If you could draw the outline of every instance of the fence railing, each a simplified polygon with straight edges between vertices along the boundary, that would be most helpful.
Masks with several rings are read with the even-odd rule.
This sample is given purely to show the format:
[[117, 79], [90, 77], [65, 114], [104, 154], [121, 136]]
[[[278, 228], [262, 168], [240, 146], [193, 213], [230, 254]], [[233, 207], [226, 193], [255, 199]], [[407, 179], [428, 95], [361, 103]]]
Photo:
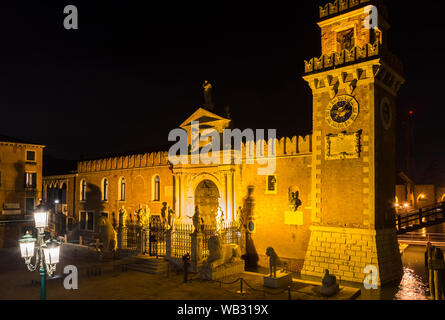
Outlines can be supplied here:
[[[122, 231], [122, 238], [121, 249], [138, 253], [147, 253], [152, 256], [161, 257], [170, 256], [176, 258], [180, 258], [187, 253], [191, 254], [193, 248], [200, 248], [201, 252], [198, 256], [202, 257], [203, 259], [207, 258], [209, 253], [208, 244], [209, 239], [213, 236], [219, 236], [222, 244], [241, 244], [241, 233], [239, 224], [236, 222], [225, 223], [224, 225], [208, 224], [201, 225], [200, 233], [201, 237], [197, 238], [192, 236], [195, 230], [193, 224], [177, 223], [171, 228], [161, 221], [152, 219], [147, 227], [142, 227], [135, 224], [128, 224]], [[192, 245], [193, 239], [199, 239], [200, 243], [194, 246]]]
[[422, 228], [429, 225], [441, 223], [445, 220], [445, 202], [434, 204], [434, 205], [418, 209], [416, 212], [405, 215], [401, 215], [401, 214], [397, 216], [397, 222], [396, 226], [399, 234], [405, 233], [411, 231]]
[[445, 233], [428, 233], [424, 234], [416, 233], [408, 233], [406, 234], [398, 235], [398, 240], [401, 241], [425, 242], [441, 242], [445, 243]]
[[189, 224], [176, 224], [173, 231], [171, 235], [172, 239], [171, 240], [171, 253], [172, 257], [180, 258], [187, 253], [191, 253], [191, 234], [193, 231], [193, 226]]

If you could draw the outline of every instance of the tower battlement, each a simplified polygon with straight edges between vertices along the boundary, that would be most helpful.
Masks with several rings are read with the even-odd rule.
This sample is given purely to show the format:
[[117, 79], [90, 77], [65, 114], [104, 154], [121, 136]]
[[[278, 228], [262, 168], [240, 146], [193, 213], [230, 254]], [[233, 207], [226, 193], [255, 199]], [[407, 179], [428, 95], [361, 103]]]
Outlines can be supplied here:
[[343, 13], [349, 10], [357, 9], [360, 7], [364, 7], [368, 5], [374, 5], [378, 8], [380, 13], [383, 17], [387, 18], [387, 10], [381, 1], [377, 0], [335, 0], [334, 2], [325, 4], [324, 6], [319, 6], [320, 19], [324, 19], [338, 14]]
[[357, 46], [349, 50], [345, 49], [340, 52], [334, 52], [330, 54], [323, 55], [319, 58], [315, 57], [308, 61], [304, 60], [305, 68], [304, 73], [306, 74], [323, 71], [333, 68], [336, 68], [363, 61], [379, 57], [383, 58], [387, 62], [399, 73], [403, 75], [403, 65], [393, 54], [388, 51], [383, 49], [382, 45], [378, 42], [372, 44], [369, 43], [361, 47]]

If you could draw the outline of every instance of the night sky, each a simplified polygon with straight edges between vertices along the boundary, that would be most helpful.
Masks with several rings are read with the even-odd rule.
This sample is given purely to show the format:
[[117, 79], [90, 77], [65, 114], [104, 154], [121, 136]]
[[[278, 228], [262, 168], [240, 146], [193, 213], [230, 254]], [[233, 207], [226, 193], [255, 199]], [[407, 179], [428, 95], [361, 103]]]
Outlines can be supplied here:
[[[237, 128], [277, 128], [278, 136], [311, 133], [312, 102], [309, 88], [302, 79], [304, 60], [320, 54], [320, 33], [317, 26], [319, 1], [308, 0], [287, 2], [176, 1], [58, 1], [41, 2], [2, 1], [0, 5], [1, 70], [0, 77], [0, 103], [2, 110], [0, 133], [46, 145], [46, 155], [64, 159], [88, 158], [166, 145], [168, 132], [184, 121], [203, 101], [201, 84], [206, 78], [214, 85], [214, 98], [217, 108], [221, 110], [228, 105]], [[414, 143], [416, 171], [413, 176], [423, 178], [440, 169], [445, 160], [444, 115], [443, 96], [445, 92], [443, 77], [445, 73], [444, 49], [445, 45], [444, 4], [440, 1], [424, 2], [425, 6], [405, 1], [386, 1], [390, 14], [391, 31], [389, 37], [389, 48], [404, 62], [406, 83], [399, 92], [399, 169], [404, 169], [406, 117], [410, 109], [414, 111]], [[79, 9], [79, 30], [63, 29], [63, 8], [71, 3]]]

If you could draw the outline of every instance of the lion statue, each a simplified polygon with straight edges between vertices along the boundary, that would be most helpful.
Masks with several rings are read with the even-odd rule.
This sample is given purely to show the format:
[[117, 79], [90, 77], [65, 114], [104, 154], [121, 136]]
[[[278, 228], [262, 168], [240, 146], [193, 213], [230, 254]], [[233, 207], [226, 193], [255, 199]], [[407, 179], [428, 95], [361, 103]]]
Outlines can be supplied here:
[[99, 222], [99, 236], [100, 240], [103, 244], [103, 251], [111, 251], [115, 250], [116, 246], [116, 233], [111, 223], [107, 217], [103, 216], [101, 216]]
[[212, 236], [208, 241], [208, 245], [209, 253], [208, 258], [204, 261], [204, 265], [214, 269], [224, 264], [233, 262], [241, 259], [241, 251], [239, 246], [235, 244], [227, 244], [221, 245], [220, 237], [216, 236]]
[[276, 278], [276, 275], [277, 267], [282, 267], [282, 271], [286, 271], [287, 269], [287, 263], [283, 261], [281, 261], [275, 251], [272, 247], [268, 247], [266, 250], [266, 254], [269, 258], [269, 265], [270, 277]]

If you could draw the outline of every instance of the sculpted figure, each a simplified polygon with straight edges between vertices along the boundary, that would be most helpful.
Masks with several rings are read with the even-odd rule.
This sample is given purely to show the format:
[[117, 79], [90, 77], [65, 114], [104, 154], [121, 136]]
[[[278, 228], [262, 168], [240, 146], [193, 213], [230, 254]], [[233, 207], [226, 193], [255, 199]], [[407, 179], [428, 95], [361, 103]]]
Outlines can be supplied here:
[[333, 275], [329, 274], [329, 270], [327, 269], [326, 268], [325, 273], [325, 274], [322, 280], [322, 286], [320, 291], [323, 296], [328, 297], [335, 295], [338, 291], [339, 289], [339, 285], [337, 284], [335, 275]]
[[202, 218], [199, 213], [199, 208], [197, 205], [195, 208], [195, 213], [193, 217], [193, 218], [192, 222], [193, 220], [194, 230], [195, 228], [194, 233], [200, 232], [201, 230], [201, 226], [204, 222]]
[[212, 236], [208, 241], [209, 254], [207, 259], [204, 261], [204, 265], [213, 269], [214, 269], [224, 264], [231, 263], [237, 260], [241, 260], [241, 251], [239, 246], [235, 244], [228, 244], [222, 245], [219, 236]]
[[203, 92], [204, 94], [204, 103], [207, 108], [211, 109], [215, 108], [214, 107], [212, 99], [212, 85], [206, 80], [205, 80], [202, 86], [204, 90]]
[[269, 267], [270, 277], [272, 277], [276, 278], [276, 271], [279, 259], [276, 253], [272, 247], [268, 247], [266, 250], [266, 254], [269, 258]]
[[150, 209], [148, 205], [145, 205], [144, 216], [143, 222], [146, 227], [150, 226], [149, 225], [150, 217]]
[[281, 261], [275, 251], [272, 247], [268, 247], [266, 250], [266, 254], [269, 258], [269, 265], [270, 277], [272, 277], [276, 278], [276, 272], [278, 267], [282, 268], [281, 272], [287, 272], [288, 265], [286, 261]]
[[168, 209], [168, 225], [170, 229], [173, 228], [175, 219], [175, 211], [173, 209], [169, 208]]
[[162, 203], [163, 207], [161, 209], [161, 218], [163, 223], [165, 224], [167, 221], [168, 208], [167, 207], [167, 202], [164, 202]]
[[135, 213], [136, 217], [136, 222], [138, 226], [142, 226], [143, 225], [144, 209], [143, 211], [142, 206], [143, 205], [139, 204], [139, 208], [138, 209]]
[[299, 191], [291, 192], [289, 188], [289, 208], [293, 211], [297, 211], [298, 209], [302, 204], [301, 200], [299, 198]]
[[126, 226], [127, 212], [127, 211], [123, 205], [119, 211], [119, 226], [123, 226], [122, 227]]
[[101, 216], [99, 222], [99, 236], [100, 240], [103, 244], [103, 250], [106, 251], [111, 251], [115, 249], [116, 245], [116, 233], [113, 227], [113, 226], [107, 217], [103, 216]]

